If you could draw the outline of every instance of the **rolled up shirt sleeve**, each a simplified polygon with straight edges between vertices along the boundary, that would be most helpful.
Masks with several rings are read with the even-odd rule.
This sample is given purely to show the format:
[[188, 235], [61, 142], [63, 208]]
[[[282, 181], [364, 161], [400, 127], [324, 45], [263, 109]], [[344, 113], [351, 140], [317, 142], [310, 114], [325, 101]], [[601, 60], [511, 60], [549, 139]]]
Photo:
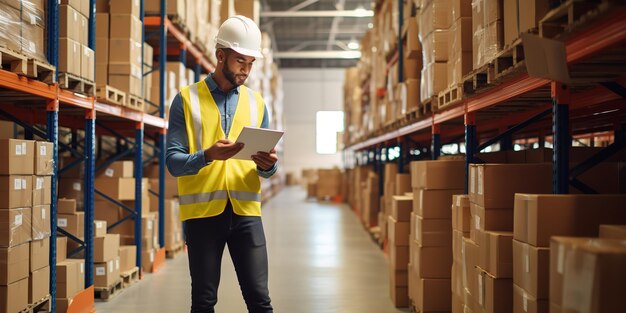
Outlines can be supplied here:
[[200, 150], [192, 154], [189, 153], [189, 149], [183, 105], [181, 95], [177, 94], [172, 102], [170, 110], [169, 127], [167, 137], [166, 163], [171, 175], [176, 177], [181, 176], [192, 175], [196, 174], [204, 167], [211, 163], [204, 160], [204, 151]]
[[[265, 178], [269, 178], [275, 174], [278, 168], [278, 163], [275, 163], [270, 170], [265, 171], [257, 167], [257, 172], [259, 176]], [[261, 128], [268, 128], [269, 126], [269, 120], [267, 108], [265, 106], [263, 119], [262, 121]]]

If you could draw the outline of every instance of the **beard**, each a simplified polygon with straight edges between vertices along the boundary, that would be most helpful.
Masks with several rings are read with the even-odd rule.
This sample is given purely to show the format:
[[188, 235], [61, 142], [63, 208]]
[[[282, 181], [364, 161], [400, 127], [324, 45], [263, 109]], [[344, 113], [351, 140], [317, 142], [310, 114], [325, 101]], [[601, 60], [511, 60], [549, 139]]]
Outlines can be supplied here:
[[248, 76], [244, 75], [237, 75], [232, 71], [229, 69], [228, 62], [225, 62], [222, 72], [223, 74], [230, 83], [234, 86], [238, 86], [243, 85]]

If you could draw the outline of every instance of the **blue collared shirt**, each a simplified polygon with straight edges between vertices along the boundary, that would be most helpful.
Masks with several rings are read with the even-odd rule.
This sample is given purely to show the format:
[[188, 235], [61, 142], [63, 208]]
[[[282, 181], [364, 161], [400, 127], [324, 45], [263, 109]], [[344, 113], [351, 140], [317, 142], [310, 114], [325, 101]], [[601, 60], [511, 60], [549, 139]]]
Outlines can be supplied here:
[[[189, 147], [182, 99], [180, 93], [174, 97], [171, 105], [167, 141], [166, 164], [171, 174], [176, 177], [196, 174], [204, 167], [210, 164], [210, 162], [206, 162], [204, 156], [204, 151], [200, 150], [193, 154], [189, 154]], [[205, 80], [218, 107], [221, 115], [222, 128], [227, 137], [232, 126], [232, 122], [239, 98], [239, 86], [227, 93], [220, 90], [210, 74]], [[264, 178], [269, 178], [275, 173], [277, 169], [276, 163], [269, 171], [264, 171], [257, 167], [258, 175]], [[265, 107], [261, 128], [267, 128], [269, 124], [267, 110]]]

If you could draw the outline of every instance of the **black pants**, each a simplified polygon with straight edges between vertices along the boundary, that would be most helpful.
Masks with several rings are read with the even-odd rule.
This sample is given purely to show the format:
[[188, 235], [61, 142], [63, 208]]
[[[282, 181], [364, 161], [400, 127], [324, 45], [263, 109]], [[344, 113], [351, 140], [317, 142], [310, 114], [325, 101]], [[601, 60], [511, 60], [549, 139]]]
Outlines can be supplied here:
[[221, 263], [225, 245], [227, 244], [237, 275], [240, 287], [249, 312], [254, 313], [273, 313], [268, 288], [268, 265], [266, 243], [261, 217], [253, 216], [240, 216], [233, 213], [232, 206], [229, 202], [224, 212], [216, 217], [186, 220], [185, 225], [185, 231], [192, 284], [192, 313], [213, 313], [217, 299], [221, 268]]

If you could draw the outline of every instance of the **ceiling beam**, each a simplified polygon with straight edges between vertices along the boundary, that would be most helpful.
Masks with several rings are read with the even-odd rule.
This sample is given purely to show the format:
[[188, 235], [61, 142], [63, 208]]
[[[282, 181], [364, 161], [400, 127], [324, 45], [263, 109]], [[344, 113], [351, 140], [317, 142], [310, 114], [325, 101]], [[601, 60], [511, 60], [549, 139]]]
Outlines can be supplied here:
[[284, 52], [275, 52], [272, 56], [276, 59], [358, 59], [362, 56], [360, 51], [321, 51], [306, 51]]
[[270, 17], [287, 18], [299, 18], [308, 17], [312, 18], [327, 17], [331, 18], [334, 17], [371, 17], [375, 14], [372, 10], [357, 9], [355, 10], [343, 10], [313, 11], [271, 11], [261, 12], [261, 16], [266, 18]]
[[306, 0], [288, 9], [287, 11], [293, 12], [294, 11], [298, 11], [306, 7], [319, 1], [320, 0]]

